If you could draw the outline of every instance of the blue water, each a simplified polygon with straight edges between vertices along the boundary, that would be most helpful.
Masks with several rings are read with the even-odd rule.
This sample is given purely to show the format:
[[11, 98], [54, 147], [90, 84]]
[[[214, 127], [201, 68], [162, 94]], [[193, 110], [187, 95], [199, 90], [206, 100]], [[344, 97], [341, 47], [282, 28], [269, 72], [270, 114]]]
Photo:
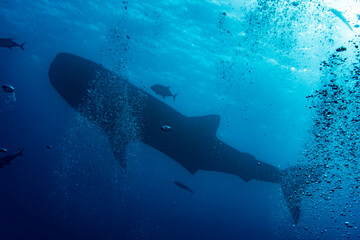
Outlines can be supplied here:
[[[360, 141], [356, 135], [359, 131], [358, 120], [358, 100], [359, 50], [359, 3], [354, 0], [340, 1], [312, 0], [296, 1], [175, 0], [141, 1], [90, 0], [86, 1], [22, 0], [0, 0], [0, 38], [13, 37], [18, 44], [25, 42], [25, 50], [0, 48], [0, 83], [15, 86], [15, 98], [2, 93], [0, 109], [0, 146], [13, 153], [24, 147], [24, 155], [0, 170], [0, 239], [207, 239], [356, 239], [360, 236], [359, 228], [358, 157], [360, 153]], [[100, 63], [156, 97], [149, 87], [154, 84], [170, 86], [173, 93], [179, 93], [175, 101], [169, 98], [163, 101], [186, 116], [221, 115], [221, 122], [217, 134], [218, 138], [241, 151], [249, 153], [262, 161], [283, 169], [300, 164], [312, 166], [327, 166], [322, 180], [311, 184], [301, 203], [302, 213], [298, 224], [294, 224], [279, 185], [254, 180], [247, 183], [237, 176], [213, 172], [200, 171], [192, 175], [170, 158], [140, 142], [133, 142], [127, 149], [128, 166], [125, 171], [113, 156], [107, 137], [97, 126], [85, 119], [68, 105], [50, 84], [47, 73], [51, 62], [58, 52], [69, 52]], [[174, 185], [172, 181], [180, 181], [195, 191], [193, 195]], [[337, 9], [350, 24], [353, 31], [329, 9]], [[339, 91], [327, 84], [335, 84], [343, 90]], [[341, 52], [335, 50], [342, 46], [348, 50]], [[325, 88], [328, 94], [317, 94]]]

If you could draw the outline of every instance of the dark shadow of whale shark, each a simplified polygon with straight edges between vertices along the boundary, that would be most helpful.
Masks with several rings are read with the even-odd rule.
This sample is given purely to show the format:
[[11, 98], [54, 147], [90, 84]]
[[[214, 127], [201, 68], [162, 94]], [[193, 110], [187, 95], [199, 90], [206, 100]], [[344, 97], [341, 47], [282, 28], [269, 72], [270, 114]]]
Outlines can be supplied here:
[[[216, 133], [219, 126], [220, 119], [219, 115], [212, 115], [196, 117], [186, 117], [161, 101], [133, 85], [121, 77], [109, 71], [99, 64], [77, 56], [65, 53], [61, 53], [56, 56], [49, 69], [49, 78], [52, 85], [67, 102], [84, 116], [97, 124], [104, 130], [108, 137], [115, 157], [119, 159], [120, 163], [125, 167], [125, 149], [129, 142], [126, 131], [121, 131], [117, 126], [118, 120], [124, 112], [124, 105], [130, 106], [129, 110], [137, 119], [137, 127], [140, 133], [138, 139], [167, 155], [193, 174], [200, 170], [214, 171], [237, 175], [248, 183], [251, 179], [281, 184], [282, 189], [289, 209], [294, 221], [298, 222], [300, 215], [300, 203], [305, 193], [306, 183], [314, 178], [314, 173], [311, 168], [293, 167], [283, 170], [255, 159], [252, 155], [239, 151], [217, 138]], [[94, 91], [101, 95], [101, 103], [91, 100]], [[107, 91], [103, 88], [111, 88], [114, 82], [122, 86], [116, 91]], [[163, 125], [171, 126], [171, 131], [165, 131], [161, 129]], [[97, 85], [97, 82], [104, 82], [104, 85]], [[121, 122], [128, 121], [125, 117]]]

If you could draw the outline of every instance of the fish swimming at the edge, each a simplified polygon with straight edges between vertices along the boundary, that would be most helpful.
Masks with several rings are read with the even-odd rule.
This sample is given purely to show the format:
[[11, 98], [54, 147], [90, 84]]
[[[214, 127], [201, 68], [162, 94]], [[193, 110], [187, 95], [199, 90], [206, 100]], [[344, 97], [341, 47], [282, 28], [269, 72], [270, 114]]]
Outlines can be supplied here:
[[3, 157], [0, 158], [0, 168], [2, 168], [6, 165], [10, 165], [11, 161], [12, 161], [16, 158], [24, 155], [23, 154], [24, 149], [21, 149], [18, 153], [11, 155], [13, 154], [8, 154]]
[[21, 44], [19, 44], [13, 41], [14, 38], [0, 38], [0, 47], [5, 47], [11, 50], [12, 50], [13, 47], [18, 47], [22, 49], [24, 52], [24, 47], [23, 47], [25, 43], [25, 42]]
[[191, 193], [192, 195], [194, 193], [193, 190], [192, 190], [184, 184], [180, 182], [176, 181], [174, 181], [174, 184], [180, 188], [181, 188]]
[[332, 8], [333, 9], [328, 10], [330, 11], [336, 16], [340, 19], [348, 26], [351, 31], [353, 31], [353, 30], [349, 23], [343, 15], [342, 12], [341, 12], [337, 10]]
[[12, 93], [16, 90], [15, 89], [13, 86], [9, 85], [3, 85], [2, 88], [3, 92], [8, 93]]
[[0, 152], [5, 153], [7, 153], [8, 150], [5, 148], [0, 148]]
[[162, 96], [163, 98], [164, 99], [169, 96], [170, 98], [172, 95], [174, 102], [175, 100], [175, 99], [178, 94], [172, 94], [170, 90], [170, 86], [163, 86], [159, 84], [154, 84], [156, 85], [152, 85], [151, 88], [155, 93]]
[[[137, 139], [163, 153], [183, 167], [190, 173], [195, 174], [198, 170], [213, 171], [235, 175], [248, 182], [252, 179], [277, 184], [281, 186], [290, 213], [295, 223], [299, 222], [300, 214], [300, 205], [310, 181], [315, 182], [324, 173], [318, 167], [308, 166], [304, 167], [296, 166], [283, 169], [258, 160], [254, 156], [238, 150], [215, 136], [220, 123], [220, 116], [214, 115], [188, 117], [179, 112], [141, 89], [135, 86], [125, 79], [106, 69], [101, 65], [86, 59], [68, 53], [59, 53], [50, 65], [49, 78], [51, 84], [68, 103], [83, 116], [98, 125], [108, 137], [115, 158], [117, 158], [122, 166], [126, 167], [126, 147], [130, 142], [128, 137], [124, 131], [118, 131], [117, 124], [121, 118], [120, 113], [130, 114], [137, 118], [140, 134]], [[91, 93], [96, 90], [96, 82], [109, 85], [113, 83], [121, 84], [116, 91], [103, 93], [106, 97], [101, 108], [92, 99]], [[161, 128], [165, 124], [171, 127], [171, 131], [164, 132]], [[116, 98], [126, 99], [120, 105]]]

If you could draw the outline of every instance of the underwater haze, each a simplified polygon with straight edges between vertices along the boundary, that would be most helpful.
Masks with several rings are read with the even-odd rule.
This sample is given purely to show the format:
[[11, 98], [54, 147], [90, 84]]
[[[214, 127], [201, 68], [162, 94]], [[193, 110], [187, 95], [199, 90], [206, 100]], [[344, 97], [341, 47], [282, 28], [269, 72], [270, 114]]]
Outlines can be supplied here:
[[[0, 40], [0, 86], [0, 117], [0, 240], [76, 239], [143, 240], [292, 239], [358, 239], [360, 235], [360, 136], [360, 0], [354, 0], [138, 0], [118, 1], [114, 0], [0, 0], [0, 39], [12, 38], [17, 45], [10, 47]], [[165, 151], [145, 143], [142, 129], [143, 123], [132, 115], [134, 109], [147, 108], [141, 103], [124, 105], [117, 121], [125, 129], [118, 143], [127, 142], [125, 158], [120, 160], [108, 134], [94, 118], [85, 117], [94, 109], [104, 109], [104, 103], [117, 101], [117, 94], [127, 97], [126, 89], [118, 93], [114, 85], [101, 82], [91, 94], [96, 95], [90, 109], [80, 110], [71, 106], [49, 80], [49, 69], [57, 54], [63, 52], [73, 54], [97, 63], [156, 99], [190, 119], [194, 117], [217, 115], [221, 118], [215, 137], [238, 151], [252, 155], [257, 167], [270, 166], [280, 173], [278, 181], [265, 181], [260, 177], [247, 180], [240, 175], [218, 170], [228, 161], [224, 157], [214, 169], [200, 168], [193, 172], [178, 161]], [[156, 83], [171, 91], [165, 99], [153, 90]], [[186, 134], [196, 150], [197, 129], [189, 128]], [[172, 125], [157, 128], [163, 134], [171, 134]], [[175, 147], [185, 152], [187, 146], [180, 144]], [[23, 155], [7, 160], [23, 149]], [[254, 168], [240, 170], [250, 174]], [[105, 117], [101, 121], [111, 121]]]

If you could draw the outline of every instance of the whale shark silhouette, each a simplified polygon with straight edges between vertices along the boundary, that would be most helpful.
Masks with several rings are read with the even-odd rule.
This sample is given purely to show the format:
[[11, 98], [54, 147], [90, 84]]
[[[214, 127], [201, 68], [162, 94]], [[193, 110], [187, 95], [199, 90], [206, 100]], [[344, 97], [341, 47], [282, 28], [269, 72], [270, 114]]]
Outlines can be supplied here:
[[[312, 168], [293, 167], [283, 170], [256, 159], [250, 154], [239, 151], [217, 138], [216, 134], [221, 118], [217, 115], [190, 117], [185, 116], [151, 95], [133, 85], [123, 78], [106, 69], [101, 65], [86, 59], [67, 53], [59, 53], [52, 62], [49, 71], [49, 78], [52, 85], [65, 100], [85, 117], [99, 125], [108, 136], [114, 155], [125, 168], [126, 160], [125, 150], [129, 141], [125, 131], [121, 131], [116, 127], [125, 105], [131, 106], [130, 110], [136, 117], [138, 122], [136, 126], [139, 130], [139, 140], [165, 154], [178, 163], [193, 175], [199, 170], [214, 171], [236, 175], [245, 181], [256, 180], [281, 184], [285, 199], [293, 219], [297, 223], [300, 216], [300, 203], [305, 192], [308, 180], [314, 178], [314, 173]], [[96, 91], [101, 94], [101, 104], [91, 100], [91, 94]], [[114, 82], [120, 83], [121, 88], [116, 91], [108, 91]], [[172, 129], [168, 131], [164, 131], [160, 128], [165, 124]], [[97, 86], [96, 82], [105, 83]], [[129, 121], [126, 117], [124, 121]]]

